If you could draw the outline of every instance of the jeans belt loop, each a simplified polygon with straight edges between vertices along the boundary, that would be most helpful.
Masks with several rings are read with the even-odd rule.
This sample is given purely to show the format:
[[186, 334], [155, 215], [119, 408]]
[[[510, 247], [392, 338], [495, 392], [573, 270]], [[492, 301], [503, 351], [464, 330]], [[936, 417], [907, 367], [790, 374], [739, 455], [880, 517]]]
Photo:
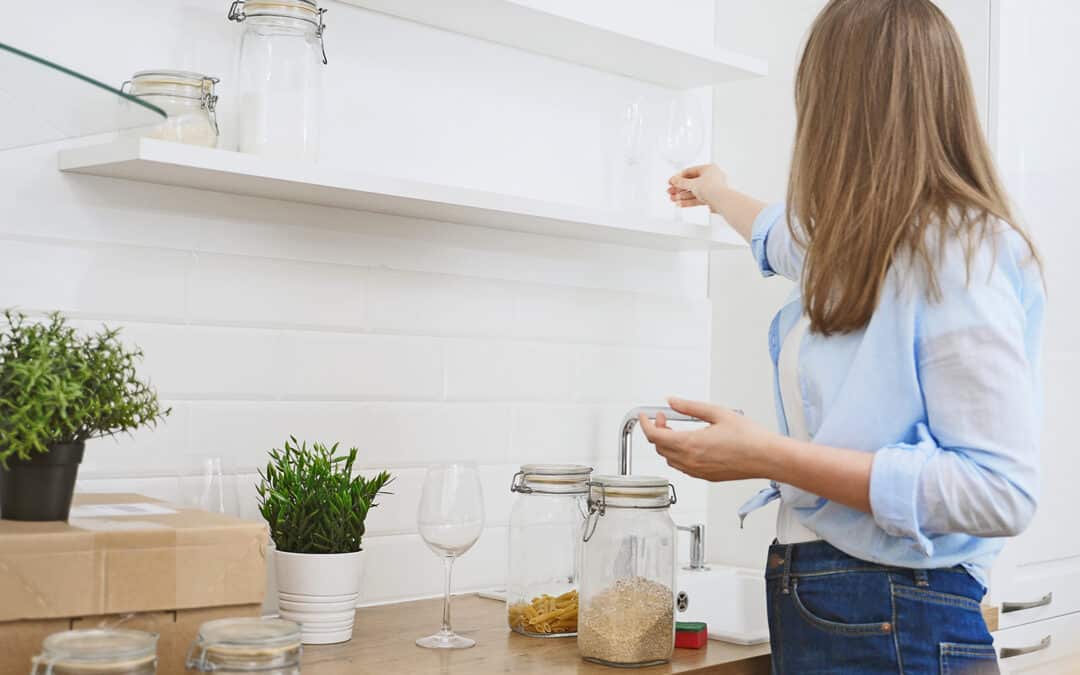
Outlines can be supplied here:
[[913, 572], [915, 582], [917, 587], [928, 588], [930, 585], [927, 571], [923, 569], [915, 569]]
[[781, 589], [783, 594], [790, 594], [791, 568], [791, 561], [793, 544], [790, 544], [784, 547], [784, 560], [782, 565], [783, 567], [781, 578]]

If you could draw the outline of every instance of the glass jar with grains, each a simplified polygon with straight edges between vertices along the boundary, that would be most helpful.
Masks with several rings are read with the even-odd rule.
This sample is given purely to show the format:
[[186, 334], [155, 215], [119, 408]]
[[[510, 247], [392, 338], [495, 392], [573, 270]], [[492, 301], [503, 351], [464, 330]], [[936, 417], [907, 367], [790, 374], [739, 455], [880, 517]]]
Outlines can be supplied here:
[[624, 667], [643, 667], [670, 661], [674, 646], [674, 623], [677, 532], [668, 510], [676, 500], [674, 489], [664, 478], [637, 476], [610, 476], [596, 475], [589, 484], [588, 503], [589, 516], [583, 530], [578, 646], [581, 656], [588, 661]]
[[578, 554], [580, 550], [581, 530], [585, 517], [585, 500], [591, 467], [580, 465], [526, 464], [513, 477], [511, 491], [518, 495], [510, 514], [507, 589], [508, 622], [511, 629], [521, 634], [536, 637], [574, 636], [578, 623]]
[[221, 675], [234, 675], [242, 673], [258, 673], [262, 675], [300, 675], [301, 656], [302, 652], [300, 626], [295, 622], [278, 619], [263, 619], [251, 617], [215, 620], [203, 623], [187, 655], [186, 666], [188, 672], [200, 673], [211, 672]]
[[42, 653], [33, 659], [31, 675], [155, 675], [157, 634], [133, 630], [103, 629], [73, 630], [52, 634], [43, 641]]
[[147, 137], [206, 147], [216, 147], [219, 134], [216, 112], [217, 96], [214, 89], [219, 79], [198, 73], [174, 70], [149, 70], [135, 73], [130, 80], [123, 83], [121, 89], [158, 107], [166, 112], [168, 119], [140, 134]]

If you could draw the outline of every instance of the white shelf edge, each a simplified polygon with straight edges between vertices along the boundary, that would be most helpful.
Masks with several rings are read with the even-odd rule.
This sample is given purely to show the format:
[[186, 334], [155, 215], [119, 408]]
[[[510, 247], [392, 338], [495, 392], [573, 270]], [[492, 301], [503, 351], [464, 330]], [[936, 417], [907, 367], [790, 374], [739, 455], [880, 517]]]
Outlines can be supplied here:
[[451, 2], [424, 0], [338, 0], [343, 3], [519, 49], [676, 89], [684, 89], [768, 75], [768, 62], [762, 59], [717, 47], [693, 48], [668, 44], [641, 36], [619, 32], [509, 0], [458, 0]]
[[703, 225], [648, 217], [491, 192], [435, 184], [311, 164], [267, 158], [152, 139], [127, 138], [107, 143], [60, 150], [58, 162], [61, 171], [302, 203], [565, 238], [669, 250], [706, 250], [738, 247], [744, 245], [728, 226], [717, 223]]

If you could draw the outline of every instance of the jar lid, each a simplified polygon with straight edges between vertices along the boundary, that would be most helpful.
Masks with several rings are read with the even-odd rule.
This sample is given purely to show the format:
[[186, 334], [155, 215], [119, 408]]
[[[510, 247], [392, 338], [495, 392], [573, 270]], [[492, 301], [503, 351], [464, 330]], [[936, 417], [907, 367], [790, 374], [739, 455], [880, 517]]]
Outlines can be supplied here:
[[173, 70], [164, 69], [162, 70], [149, 70], [136, 72], [131, 78], [132, 82], [137, 81], [141, 84], [167, 84], [202, 87], [208, 83], [215, 84], [219, 82], [218, 78], [191, 71]]
[[642, 497], [663, 495], [667, 493], [669, 486], [669, 481], [661, 477], [650, 476], [598, 474], [591, 477], [591, 485], [595, 487], [601, 487], [609, 494], [626, 492], [626, 496], [637, 495]]
[[268, 650], [277, 651], [294, 648], [300, 644], [300, 628], [297, 623], [281, 619], [264, 619], [252, 617], [213, 620], [201, 625], [196, 641], [205, 649], [216, 651], [227, 651], [236, 653]]
[[521, 472], [527, 476], [534, 476], [542, 478], [576, 477], [589, 474], [593, 471], [592, 467], [584, 465], [568, 464], [525, 464], [520, 467]]
[[511, 487], [512, 492], [530, 493], [535, 492], [545, 494], [584, 494], [587, 490], [587, 483], [593, 468], [585, 465], [569, 464], [523, 464], [513, 479]]
[[320, 14], [325, 11], [320, 9], [318, 3], [314, 0], [244, 0], [233, 3], [234, 7], [230, 9], [230, 19], [240, 21], [250, 17], [265, 16], [276, 16], [280, 18], [301, 18], [318, 23]]
[[41, 662], [56, 666], [79, 667], [135, 665], [152, 661], [156, 656], [157, 634], [134, 630], [118, 629], [88, 629], [84, 630], [73, 630], [52, 634], [43, 641], [43, 654], [36, 658]]

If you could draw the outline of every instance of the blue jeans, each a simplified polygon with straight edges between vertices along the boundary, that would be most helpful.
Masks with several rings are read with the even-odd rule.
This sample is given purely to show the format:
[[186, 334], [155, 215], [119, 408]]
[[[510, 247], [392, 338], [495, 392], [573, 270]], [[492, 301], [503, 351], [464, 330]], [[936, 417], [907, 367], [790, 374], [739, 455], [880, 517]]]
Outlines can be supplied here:
[[884, 566], [856, 559], [821, 541], [807, 543], [770, 546], [766, 574], [773, 673], [779, 675], [915, 674], [980, 675], [999, 673], [991, 636], [979, 608], [985, 589], [962, 568], [919, 570]]

